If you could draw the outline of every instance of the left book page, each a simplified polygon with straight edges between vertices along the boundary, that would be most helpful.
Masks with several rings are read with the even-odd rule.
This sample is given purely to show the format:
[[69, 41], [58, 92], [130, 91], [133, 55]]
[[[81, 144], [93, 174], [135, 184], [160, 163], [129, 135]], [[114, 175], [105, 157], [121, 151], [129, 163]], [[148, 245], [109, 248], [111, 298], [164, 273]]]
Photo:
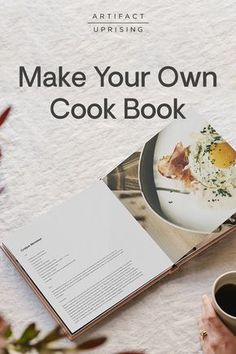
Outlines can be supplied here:
[[67, 328], [73, 334], [101, 314], [125, 298], [164, 271], [171, 267], [173, 263], [157, 244], [152, 239], [116, 197], [103, 181], [99, 181], [80, 194], [35, 220], [30, 224], [20, 229], [5, 239], [4, 245], [14, 256]]

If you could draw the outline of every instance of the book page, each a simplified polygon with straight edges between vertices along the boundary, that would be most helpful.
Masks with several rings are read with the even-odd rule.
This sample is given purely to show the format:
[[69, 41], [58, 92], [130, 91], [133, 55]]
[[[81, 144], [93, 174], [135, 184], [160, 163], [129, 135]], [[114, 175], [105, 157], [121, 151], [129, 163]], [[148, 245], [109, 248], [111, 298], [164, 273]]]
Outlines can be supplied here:
[[72, 334], [120, 301], [170, 267], [174, 264], [164, 252], [152, 239], [110, 190], [103, 181], [99, 181], [77, 196], [34, 221], [29, 225], [19, 230], [5, 240], [4, 244], [10, 251], [21, 265], [59, 316]]

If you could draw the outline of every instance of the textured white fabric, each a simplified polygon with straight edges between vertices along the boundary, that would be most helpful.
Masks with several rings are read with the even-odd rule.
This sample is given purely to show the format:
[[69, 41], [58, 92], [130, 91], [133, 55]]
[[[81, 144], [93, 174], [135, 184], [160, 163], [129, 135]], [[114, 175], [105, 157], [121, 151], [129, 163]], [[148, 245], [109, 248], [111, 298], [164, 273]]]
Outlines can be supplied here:
[[[158, 103], [177, 97], [208, 119], [213, 120], [219, 131], [236, 146], [235, 94], [236, 90], [235, 71], [236, 48], [235, 21], [236, 4], [234, 0], [218, 1], [157, 0], [139, 1], [120, 1], [62, 0], [54, 1], [0, 0], [0, 111], [11, 103], [14, 109], [8, 122], [1, 131], [1, 144], [4, 149], [0, 175], [6, 186], [5, 194], [0, 197], [0, 222], [1, 238], [17, 227], [69, 197], [108, 172], [166, 123], [158, 119], [129, 121], [121, 119], [114, 120], [80, 121], [71, 119], [59, 121], [52, 118], [49, 112], [49, 102], [56, 97], [66, 97], [73, 102], [93, 102], [107, 96], [116, 102], [127, 96]], [[105, 334], [109, 336], [109, 343], [95, 353], [109, 354], [126, 349], [145, 349], [147, 354], [190, 354], [199, 352], [197, 318], [200, 312], [200, 299], [202, 294], [210, 292], [212, 282], [220, 273], [236, 268], [236, 235], [232, 235], [188, 264], [176, 274], [165, 279], [91, 331], [89, 335]], [[218, 88], [183, 88], [179, 85], [170, 89], [162, 88], [153, 82], [146, 89], [110, 88], [100, 89], [95, 81], [93, 65], [105, 66], [111, 65], [114, 70], [150, 70], [154, 72], [163, 65], [173, 65], [179, 70], [215, 70], [218, 75]], [[0, 283], [0, 309], [9, 319], [18, 333], [30, 321], [36, 321], [45, 332], [55, 323], [3, 254], [1, 252]], [[61, 64], [68, 70], [84, 70], [88, 76], [88, 83], [84, 88], [58, 89], [18, 88], [18, 65], [24, 65], [31, 71], [35, 65], [41, 65], [46, 70], [55, 70]], [[93, 34], [86, 23], [94, 11], [125, 11], [143, 12], [150, 23], [143, 34], [122, 33]], [[122, 118], [122, 109], [119, 114]]]

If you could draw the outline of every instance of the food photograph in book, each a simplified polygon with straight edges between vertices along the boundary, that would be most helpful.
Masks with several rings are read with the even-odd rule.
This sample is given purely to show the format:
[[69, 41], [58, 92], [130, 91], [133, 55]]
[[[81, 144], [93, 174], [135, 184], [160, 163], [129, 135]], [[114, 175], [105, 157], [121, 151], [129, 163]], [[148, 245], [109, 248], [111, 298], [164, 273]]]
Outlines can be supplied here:
[[154, 136], [140, 149], [127, 158], [104, 178], [105, 182], [121, 202], [148, 233], [168, 255], [175, 262], [181, 258], [197, 246], [210, 241], [231, 228], [236, 227], [236, 151], [217, 131], [210, 123], [197, 117], [187, 120], [176, 120]]

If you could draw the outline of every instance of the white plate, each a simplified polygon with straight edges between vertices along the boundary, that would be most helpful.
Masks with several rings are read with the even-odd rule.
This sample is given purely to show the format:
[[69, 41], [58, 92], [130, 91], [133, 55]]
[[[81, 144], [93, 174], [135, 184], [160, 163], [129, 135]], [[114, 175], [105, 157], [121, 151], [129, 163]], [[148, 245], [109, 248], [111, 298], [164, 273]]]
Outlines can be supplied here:
[[[173, 225], [189, 231], [204, 233], [209, 233], [213, 231], [229, 217], [235, 213], [236, 209], [231, 206], [222, 208], [203, 207], [194, 193], [187, 194], [172, 193], [165, 191], [157, 191], [157, 193], [165, 220]], [[162, 176], [157, 169], [157, 163], [159, 159], [166, 155], [170, 155], [178, 142], [182, 142], [184, 146], [192, 145], [193, 141], [192, 134], [200, 132], [204, 126], [208, 125], [208, 123], [196, 117], [196, 119], [179, 120], [171, 124], [162, 131], [158, 135], [154, 152], [154, 163], [153, 167], [154, 171], [154, 178], [156, 186], [159, 187], [171, 188], [183, 190], [184, 188], [182, 183]]]

